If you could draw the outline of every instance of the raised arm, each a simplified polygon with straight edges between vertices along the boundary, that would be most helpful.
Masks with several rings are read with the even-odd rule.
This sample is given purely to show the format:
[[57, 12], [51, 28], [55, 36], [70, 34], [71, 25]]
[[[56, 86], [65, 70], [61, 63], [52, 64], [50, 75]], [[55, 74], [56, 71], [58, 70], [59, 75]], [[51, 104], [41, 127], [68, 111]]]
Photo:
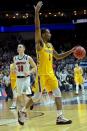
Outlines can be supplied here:
[[35, 37], [36, 49], [39, 50], [43, 47], [43, 42], [41, 37], [41, 33], [40, 24], [39, 12], [43, 4], [42, 1], [39, 1], [35, 7], [34, 5], [35, 13]]

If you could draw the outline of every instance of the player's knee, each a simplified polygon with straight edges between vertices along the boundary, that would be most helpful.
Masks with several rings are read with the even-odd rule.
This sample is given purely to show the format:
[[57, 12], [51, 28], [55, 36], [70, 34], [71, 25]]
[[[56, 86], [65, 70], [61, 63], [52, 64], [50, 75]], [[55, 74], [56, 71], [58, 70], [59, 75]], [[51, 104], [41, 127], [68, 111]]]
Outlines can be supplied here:
[[54, 98], [55, 97], [61, 97], [61, 92], [59, 88], [57, 88], [57, 89], [53, 91]]
[[32, 98], [33, 102], [38, 102], [36, 101], [40, 100], [41, 96], [41, 93], [39, 92], [37, 93], [35, 93], [33, 97], [32, 95]]

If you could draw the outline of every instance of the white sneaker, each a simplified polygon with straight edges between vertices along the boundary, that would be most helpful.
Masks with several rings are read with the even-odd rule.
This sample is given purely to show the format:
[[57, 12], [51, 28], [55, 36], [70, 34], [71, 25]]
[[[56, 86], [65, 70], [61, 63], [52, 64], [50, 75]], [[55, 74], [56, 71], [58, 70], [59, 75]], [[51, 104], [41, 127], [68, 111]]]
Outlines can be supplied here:
[[17, 108], [15, 103], [12, 103], [11, 107], [8, 108], [10, 109], [16, 109]]
[[13, 105], [10, 107], [8, 108], [10, 109], [17, 109], [17, 107]]
[[65, 116], [61, 115], [58, 117], [57, 116], [56, 125], [69, 124], [73, 123], [72, 122], [72, 121], [65, 118], [63, 117]]
[[26, 122], [27, 116], [26, 112], [18, 111], [18, 121], [20, 125], [24, 125], [25, 120]]
[[79, 95], [78, 91], [77, 93], [76, 91], [75, 95]]

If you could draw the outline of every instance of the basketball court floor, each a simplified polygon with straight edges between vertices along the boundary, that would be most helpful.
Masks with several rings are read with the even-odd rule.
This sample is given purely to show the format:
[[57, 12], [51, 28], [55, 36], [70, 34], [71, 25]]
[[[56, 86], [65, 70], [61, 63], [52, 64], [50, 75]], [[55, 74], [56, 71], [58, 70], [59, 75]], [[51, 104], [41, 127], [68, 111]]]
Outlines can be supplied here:
[[69, 118], [73, 121], [72, 124], [68, 125], [57, 125], [55, 124], [56, 120], [56, 107], [55, 107], [53, 98], [50, 97], [46, 95], [42, 97], [41, 104], [36, 104], [33, 110], [34, 111], [29, 111], [28, 114], [28, 118], [24, 126], [20, 126], [17, 121], [17, 110], [9, 110], [9, 106], [11, 105], [11, 101], [10, 100], [6, 103], [5, 101], [0, 101], [0, 131], [87, 131], [87, 90], [85, 90], [85, 94], [83, 96], [81, 92], [80, 92], [79, 96], [77, 96], [73, 93], [75, 92], [65, 92], [61, 95], [63, 95], [63, 110], [65, 117]]

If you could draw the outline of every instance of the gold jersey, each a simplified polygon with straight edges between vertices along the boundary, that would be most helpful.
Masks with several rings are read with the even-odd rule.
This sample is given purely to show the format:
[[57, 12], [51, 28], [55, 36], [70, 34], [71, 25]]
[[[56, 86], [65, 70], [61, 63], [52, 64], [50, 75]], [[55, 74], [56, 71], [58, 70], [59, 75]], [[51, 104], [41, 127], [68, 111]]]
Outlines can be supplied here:
[[75, 67], [74, 70], [74, 76], [76, 77], [84, 75], [83, 74], [82, 68], [80, 67]]
[[49, 43], [45, 44], [44, 42], [44, 47], [39, 51], [37, 51], [37, 60], [38, 74], [41, 75], [49, 75], [50, 73], [53, 74], [54, 73], [53, 68], [53, 48], [51, 44]]

